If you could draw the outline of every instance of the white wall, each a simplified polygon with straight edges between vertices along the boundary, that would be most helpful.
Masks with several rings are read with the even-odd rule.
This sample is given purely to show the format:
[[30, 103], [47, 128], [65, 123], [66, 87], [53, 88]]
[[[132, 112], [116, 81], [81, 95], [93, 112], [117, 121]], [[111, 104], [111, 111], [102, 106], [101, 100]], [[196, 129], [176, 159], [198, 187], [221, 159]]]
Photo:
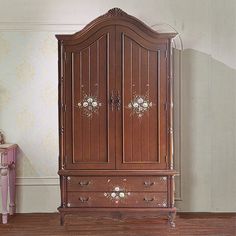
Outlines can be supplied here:
[[[57, 33], [74, 32], [80, 29], [91, 20], [113, 7], [119, 7], [128, 13], [137, 17], [144, 21], [149, 25], [169, 24], [179, 32], [183, 42], [185, 50], [181, 53], [176, 50], [176, 65], [181, 67], [181, 71], [176, 70], [175, 94], [176, 98], [176, 105], [181, 113], [176, 112], [175, 122], [176, 138], [176, 160], [181, 156], [181, 187], [182, 201], [177, 204], [182, 211], [236, 211], [236, 176], [233, 172], [236, 165], [235, 151], [236, 113], [235, 99], [236, 39], [236, 2], [232, 0], [174, 0], [132, 0], [128, 1], [120, 0], [97, 0], [91, 1], [69, 0], [65, 1], [47, 0], [38, 1], [34, 0], [0, 0], [0, 128], [6, 133], [7, 141], [18, 143], [21, 148], [18, 157], [17, 180], [18, 204], [20, 212], [55, 211], [60, 201], [57, 172], [58, 160], [57, 109], [57, 42], [54, 36]], [[178, 183], [178, 195], [180, 187]]]

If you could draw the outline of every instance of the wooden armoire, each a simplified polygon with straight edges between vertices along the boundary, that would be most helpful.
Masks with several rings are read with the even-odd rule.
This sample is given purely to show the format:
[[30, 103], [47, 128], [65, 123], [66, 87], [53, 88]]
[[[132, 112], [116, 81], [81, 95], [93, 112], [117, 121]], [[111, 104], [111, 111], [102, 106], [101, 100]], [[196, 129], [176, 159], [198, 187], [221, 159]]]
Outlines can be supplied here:
[[173, 169], [173, 138], [172, 115], [173, 111], [172, 90], [171, 55], [171, 39], [177, 34], [173, 33], [158, 33], [136, 18], [127, 14], [118, 7], [97, 18], [80, 31], [71, 35], [57, 35], [59, 50], [59, 138], [60, 145], [59, 168], [61, 195], [61, 205], [59, 209], [61, 216], [61, 221], [63, 225], [65, 215], [71, 215], [82, 212], [124, 212], [145, 213], [166, 213], [172, 226], [174, 226], [174, 218], [176, 211], [174, 204], [174, 177], [176, 173]]

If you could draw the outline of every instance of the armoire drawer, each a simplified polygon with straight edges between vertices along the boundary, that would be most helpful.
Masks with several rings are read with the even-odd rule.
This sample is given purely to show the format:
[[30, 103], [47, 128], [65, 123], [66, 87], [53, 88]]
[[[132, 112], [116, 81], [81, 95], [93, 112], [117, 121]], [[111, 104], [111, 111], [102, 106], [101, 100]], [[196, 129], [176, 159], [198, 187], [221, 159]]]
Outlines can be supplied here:
[[76, 176], [67, 177], [67, 191], [114, 191], [116, 187], [122, 189], [126, 191], [145, 191], [143, 192], [150, 191], [163, 192], [167, 191], [167, 176], [139, 176], [135, 177], [131, 176], [125, 177], [127, 176], [119, 176], [113, 177], [115, 176], [107, 177], [100, 176], [94, 177]]
[[144, 207], [142, 208], [149, 207], [154, 207], [163, 208], [167, 207], [167, 193], [163, 192], [158, 193], [144, 192], [67, 192], [67, 207]]

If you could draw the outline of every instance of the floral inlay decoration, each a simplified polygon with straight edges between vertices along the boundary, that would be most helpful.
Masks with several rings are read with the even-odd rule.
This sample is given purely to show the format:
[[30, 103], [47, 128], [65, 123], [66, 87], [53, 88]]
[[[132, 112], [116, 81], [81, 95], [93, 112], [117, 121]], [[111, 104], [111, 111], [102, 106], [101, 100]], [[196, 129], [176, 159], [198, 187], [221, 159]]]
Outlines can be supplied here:
[[135, 95], [132, 101], [128, 104], [128, 108], [132, 109], [132, 114], [136, 114], [139, 118], [143, 116], [145, 112], [149, 110], [153, 105], [152, 102], [150, 102], [147, 96], [137, 95]]
[[126, 192], [125, 189], [121, 188], [118, 186], [114, 187], [114, 188], [112, 192], [105, 192], [104, 195], [106, 197], [113, 201], [115, 201], [116, 204], [120, 202], [119, 201], [123, 200], [124, 199], [131, 194], [129, 193], [131, 192]]
[[83, 114], [87, 116], [88, 117], [93, 117], [91, 116], [95, 113], [98, 114], [99, 108], [102, 104], [101, 103], [96, 96], [88, 95], [84, 95], [84, 97], [81, 102], [77, 102], [79, 103], [77, 104], [80, 109], [83, 109]]

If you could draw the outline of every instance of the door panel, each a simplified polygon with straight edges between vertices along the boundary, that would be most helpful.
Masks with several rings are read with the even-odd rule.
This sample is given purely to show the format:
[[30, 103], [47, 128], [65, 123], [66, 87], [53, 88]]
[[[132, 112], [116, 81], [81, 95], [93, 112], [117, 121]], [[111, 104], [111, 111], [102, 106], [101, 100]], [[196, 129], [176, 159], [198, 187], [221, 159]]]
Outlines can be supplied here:
[[165, 109], [166, 95], [167, 87], [165, 78], [166, 74], [167, 63], [165, 59], [165, 46], [154, 44], [145, 40], [134, 32], [126, 28], [117, 27], [116, 35], [117, 45], [117, 50], [122, 55], [116, 55], [117, 62], [121, 64], [118, 68], [121, 72], [116, 72], [117, 76], [118, 85], [122, 94], [122, 109], [117, 112], [117, 154], [116, 158], [117, 168], [122, 169], [166, 169], [166, 143], [167, 137], [166, 133], [167, 121], [167, 115]]
[[115, 168], [115, 145], [114, 141], [115, 129], [115, 113], [110, 109], [109, 98], [109, 91], [114, 90], [115, 86], [114, 77], [115, 73], [114, 66], [115, 53], [114, 55], [115, 39], [115, 27], [107, 27], [106, 29], [102, 29], [100, 33], [96, 32], [94, 39], [88, 39], [92, 42], [87, 46], [87, 41], [80, 43], [78, 47], [74, 45], [66, 47], [67, 54], [68, 59], [66, 68], [70, 71], [66, 80], [71, 81], [71, 104], [67, 104], [71, 112], [71, 120], [69, 110], [65, 113], [68, 117], [67, 121], [71, 123], [71, 130], [67, 131], [71, 136], [71, 144], [68, 149], [66, 160], [67, 168], [74, 169], [111, 169]]
[[[66, 146], [65, 151], [66, 169], [167, 169], [167, 114], [165, 108], [167, 97], [167, 77], [166, 42], [162, 41], [158, 44], [145, 39], [145, 35], [140, 35], [127, 27], [117, 26], [108, 26], [101, 29], [84, 41], [70, 44], [63, 46], [66, 55], [65, 66], [65, 93], [66, 97], [65, 128], [65, 140]], [[110, 97], [114, 93], [116, 102], [110, 105]], [[117, 96], [120, 96], [121, 110], [117, 105]]]

